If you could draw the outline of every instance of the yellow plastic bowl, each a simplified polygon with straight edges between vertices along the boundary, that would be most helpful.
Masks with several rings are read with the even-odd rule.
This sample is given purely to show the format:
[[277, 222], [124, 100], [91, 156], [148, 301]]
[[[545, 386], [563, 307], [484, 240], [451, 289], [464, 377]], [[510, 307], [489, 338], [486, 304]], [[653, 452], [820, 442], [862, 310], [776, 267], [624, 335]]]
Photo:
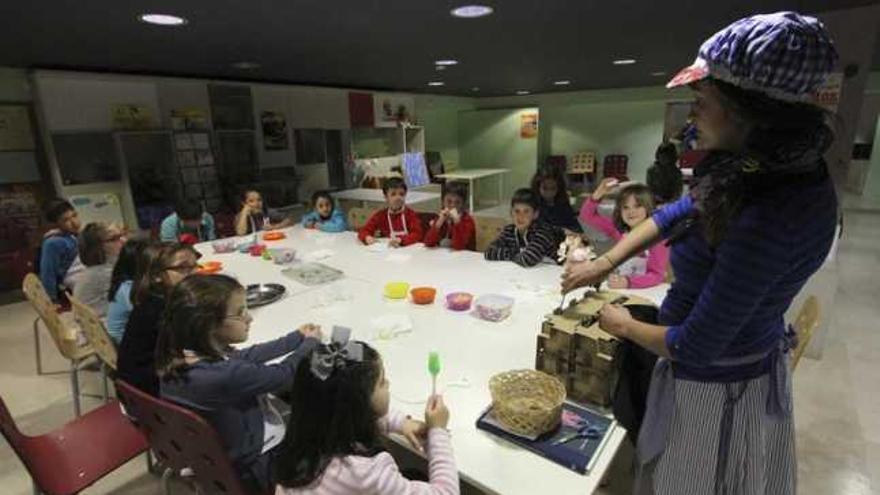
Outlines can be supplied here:
[[402, 299], [406, 298], [409, 288], [409, 284], [405, 282], [390, 282], [385, 285], [384, 290], [384, 294], [386, 298], [393, 299]]

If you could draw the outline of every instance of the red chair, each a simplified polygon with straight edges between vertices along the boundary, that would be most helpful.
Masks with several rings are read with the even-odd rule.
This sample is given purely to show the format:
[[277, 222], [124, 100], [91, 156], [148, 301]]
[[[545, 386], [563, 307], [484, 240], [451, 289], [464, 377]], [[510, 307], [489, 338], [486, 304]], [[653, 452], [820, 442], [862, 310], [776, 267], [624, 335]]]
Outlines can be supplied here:
[[603, 178], [613, 177], [624, 181], [627, 174], [628, 162], [628, 155], [606, 155], [603, 162]]
[[28, 436], [21, 433], [1, 397], [0, 399], [0, 427], [4, 436], [28, 471], [33, 481], [35, 494], [62, 495], [78, 493], [136, 456], [147, 451], [148, 445], [145, 437], [122, 411], [118, 401], [112, 400], [53, 431], [39, 436]]
[[244, 495], [249, 494], [242, 485], [217, 432], [209, 423], [196, 413], [167, 401], [152, 396], [121, 380], [116, 380], [117, 394], [142, 431], [146, 435], [159, 463], [166, 467], [163, 477], [163, 485], [166, 495], [171, 475], [186, 470], [192, 470], [195, 484], [206, 494]]

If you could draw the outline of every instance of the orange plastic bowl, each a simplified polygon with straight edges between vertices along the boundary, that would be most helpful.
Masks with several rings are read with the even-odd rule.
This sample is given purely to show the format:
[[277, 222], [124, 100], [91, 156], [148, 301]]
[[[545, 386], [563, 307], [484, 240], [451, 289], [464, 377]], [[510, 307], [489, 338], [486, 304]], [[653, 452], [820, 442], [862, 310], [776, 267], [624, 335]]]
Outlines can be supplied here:
[[207, 261], [200, 264], [198, 270], [197, 268], [197, 273], [202, 274], [209, 274], [216, 273], [222, 270], [222, 262], [216, 261]]
[[436, 295], [436, 289], [431, 287], [418, 287], [411, 290], [410, 293], [412, 298], [412, 302], [416, 304], [425, 305], [433, 303]]
[[281, 240], [286, 238], [286, 236], [283, 232], [277, 231], [271, 231], [263, 234], [263, 240], [270, 241]]

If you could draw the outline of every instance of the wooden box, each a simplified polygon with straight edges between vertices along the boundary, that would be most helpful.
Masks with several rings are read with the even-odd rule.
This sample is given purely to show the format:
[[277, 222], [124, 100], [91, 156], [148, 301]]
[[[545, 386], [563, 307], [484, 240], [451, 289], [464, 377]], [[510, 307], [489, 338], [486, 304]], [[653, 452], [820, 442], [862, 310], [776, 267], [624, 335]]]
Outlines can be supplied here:
[[618, 293], [604, 291], [600, 292], [587, 292], [583, 299], [571, 301], [565, 309], [546, 316], [537, 339], [536, 358], [536, 369], [558, 377], [565, 383], [569, 399], [579, 402], [590, 403], [604, 407], [609, 407], [617, 378], [616, 361], [618, 339], [600, 329], [598, 323], [598, 312], [605, 303], [612, 302], [627, 304], [652, 305], [650, 301], [634, 296], [624, 296]]

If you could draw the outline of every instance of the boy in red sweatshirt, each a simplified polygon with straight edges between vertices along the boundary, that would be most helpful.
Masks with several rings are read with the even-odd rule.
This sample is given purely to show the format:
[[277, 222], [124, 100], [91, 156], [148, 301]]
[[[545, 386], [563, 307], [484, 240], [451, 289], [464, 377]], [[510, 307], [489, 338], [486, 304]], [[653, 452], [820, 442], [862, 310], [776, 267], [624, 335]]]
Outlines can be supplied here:
[[386, 180], [383, 184], [383, 192], [386, 200], [387, 208], [378, 211], [371, 216], [367, 222], [358, 232], [358, 237], [364, 244], [369, 245], [374, 243], [378, 237], [386, 237], [390, 239], [389, 246], [394, 247], [407, 246], [421, 241], [423, 237], [423, 230], [418, 215], [411, 209], [405, 206], [405, 200], [407, 192], [407, 186], [403, 179], [397, 177], [393, 177]]
[[466, 195], [462, 184], [454, 182], [448, 182], [445, 186], [443, 196], [443, 208], [439, 213], [436, 219], [432, 221], [431, 225], [425, 236], [424, 244], [428, 247], [450, 247], [454, 250], [474, 249], [475, 233], [475, 222], [468, 212], [462, 209]]

